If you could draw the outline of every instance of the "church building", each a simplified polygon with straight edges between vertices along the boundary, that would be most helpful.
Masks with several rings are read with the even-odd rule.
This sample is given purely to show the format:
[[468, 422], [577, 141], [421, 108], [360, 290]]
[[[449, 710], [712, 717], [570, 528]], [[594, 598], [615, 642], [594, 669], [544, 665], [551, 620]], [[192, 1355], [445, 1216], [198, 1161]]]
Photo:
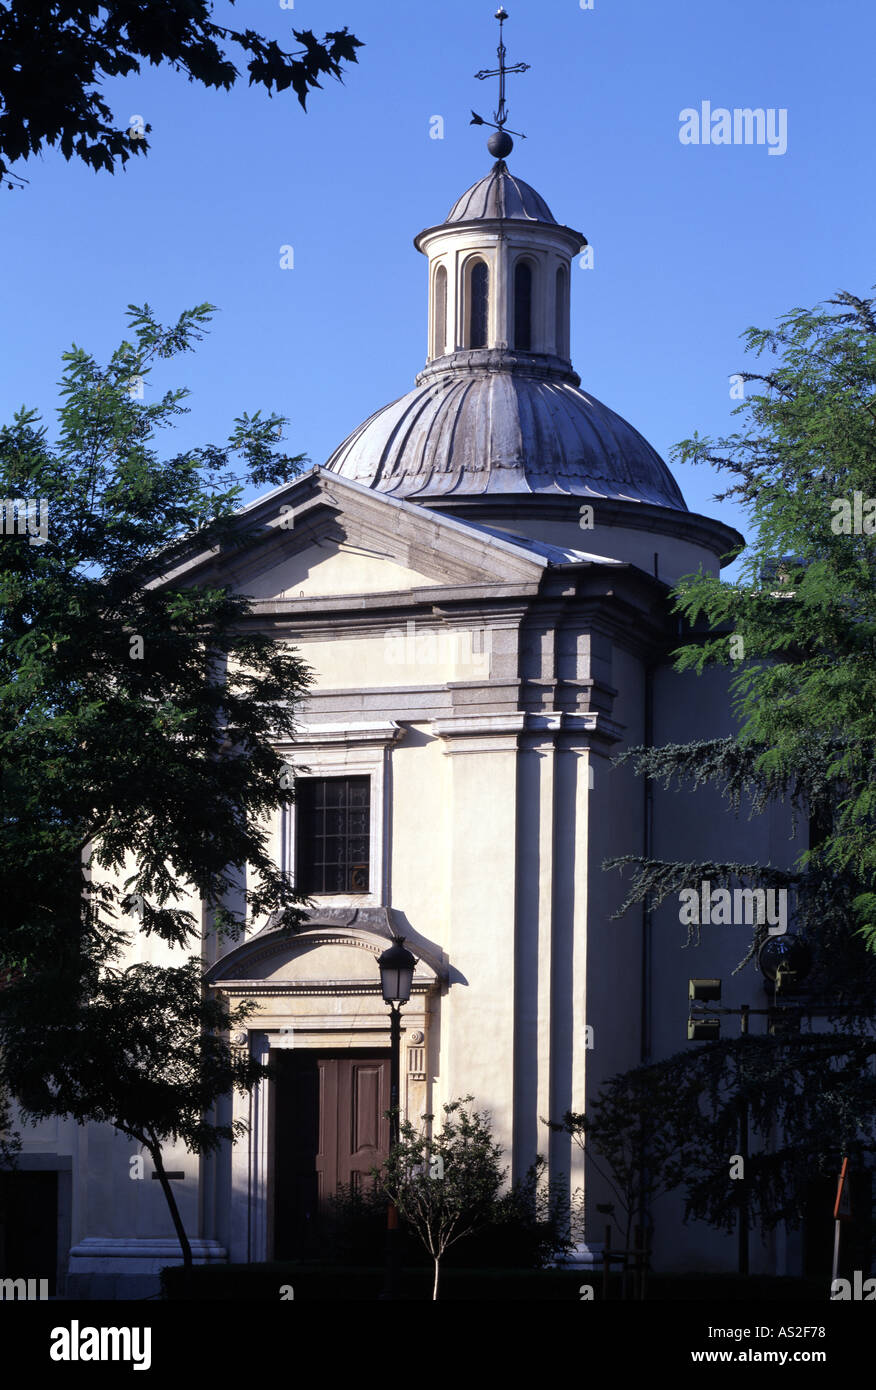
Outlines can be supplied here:
[[[741, 538], [721, 521], [691, 512], [665, 462], [634, 427], [590, 394], [572, 364], [570, 300], [585, 236], [564, 222], [508, 160], [513, 142], [501, 125], [490, 138], [491, 167], [413, 242], [427, 263], [426, 363], [405, 395], [376, 411], [319, 465], [242, 509], [237, 523], [257, 544], [195, 558], [173, 582], [227, 584], [252, 598], [252, 623], [298, 652], [316, 672], [295, 743], [280, 750], [296, 774], [296, 800], [272, 825], [276, 859], [312, 902], [304, 927], [291, 937], [260, 921], [233, 947], [204, 934], [209, 986], [232, 1001], [254, 1000], [258, 1011], [232, 1042], [275, 1064], [274, 1079], [227, 1103], [220, 1118], [245, 1120], [249, 1133], [214, 1157], [167, 1152], [196, 1261], [263, 1261], [309, 1251], [320, 1202], [340, 1185], [361, 1181], [388, 1150], [389, 1024], [376, 961], [398, 936], [417, 958], [410, 1001], [401, 1009], [401, 1111], [413, 1121], [468, 1093], [489, 1114], [511, 1178], [521, 1177], [539, 1153], [573, 1190], [591, 1182], [580, 1149], [543, 1122], [586, 1107], [607, 1077], [687, 1047], [689, 976], [722, 977], [725, 1003], [763, 1003], [759, 972], [731, 975], [747, 945], [747, 928], [715, 925], [688, 951], [677, 901], [615, 918], [626, 880], [603, 863], [620, 854], [789, 862], [788, 824], [781, 807], [752, 821], [731, 815], [716, 792], [662, 792], [612, 760], [631, 746], [688, 741], [732, 732], [725, 674], [679, 675], [670, 661], [680, 633], [668, 591], [684, 573], [717, 572]], [[48, 1121], [24, 1131], [23, 1172], [38, 1175], [54, 1205], [57, 1288], [74, 1297], [131, 1297], [156, 1292], [158, 1271], [180, 1253], [158, 1182], [131, 1180], [132, 1143], [109, 1127]], [[681, 1203], [667, 1198], [655, 1210], [654, 1267], [665, 1270], [733, 1270], [736, 1240], [680, 1221]], [[752, 1235], [752, 1271], [798, 1273], [799, 1249], [781, 1230], [764, 1243]], [[599, 1255], [606, 1190], [586, 1186], [591, 1225], [581, 1259]], [[562, 213], [570, 190], [556, 189]]]

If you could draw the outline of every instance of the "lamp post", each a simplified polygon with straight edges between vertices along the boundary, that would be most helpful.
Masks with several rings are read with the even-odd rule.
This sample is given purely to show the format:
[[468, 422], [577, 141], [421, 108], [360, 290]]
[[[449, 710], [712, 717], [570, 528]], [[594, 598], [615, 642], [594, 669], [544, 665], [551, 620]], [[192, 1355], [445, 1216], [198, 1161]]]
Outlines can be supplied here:
[[[409, 1001], [414, 969], [416, 964], [415, 956], [403, 946], [404, 937], [396, 937], [393, 944], [382, 953], [378, 961], [383, 999], [390, 1007], [390, 1150], [398, 1144], [400, 1135], [400, 1072], [401, 1006]], [[398, 1250], [398, 1213], [394, 1202], [389, 1202], [387, 1210], [387, 1246], [386, 1279], [383, 1297], [388, 1300], [397, 1298]]]

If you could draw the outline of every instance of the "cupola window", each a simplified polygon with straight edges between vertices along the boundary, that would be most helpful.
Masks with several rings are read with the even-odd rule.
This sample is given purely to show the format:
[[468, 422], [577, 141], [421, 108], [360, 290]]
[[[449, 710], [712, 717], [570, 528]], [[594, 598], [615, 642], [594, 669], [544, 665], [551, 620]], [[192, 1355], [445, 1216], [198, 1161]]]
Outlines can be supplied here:
[[567, 273], [565, 267], [560, 266], [556, 274], [555, 332], [555, 349], [558, 356], [566, 360], [569, 355], [569, 346], [567, 338]]
[[447, 270], [442, 264], [437, 270], [434, 283], [434, 308], [433, 341], [432, 355], [437, 358], [443, 356], [446, 350], [447, 308]]
[[532, 286], [533, 278], [531, 265], [526, 261], [517, 261], [514, 274], [514, 341], [516, 350], [532, 351]]
[[470, 270], [469, 340], [468, 345], [472, 348], [482, 348], [487, 346], [488, 320], [488, 296], [489, 274], [487, 264], [481, 260], [477, 260]]

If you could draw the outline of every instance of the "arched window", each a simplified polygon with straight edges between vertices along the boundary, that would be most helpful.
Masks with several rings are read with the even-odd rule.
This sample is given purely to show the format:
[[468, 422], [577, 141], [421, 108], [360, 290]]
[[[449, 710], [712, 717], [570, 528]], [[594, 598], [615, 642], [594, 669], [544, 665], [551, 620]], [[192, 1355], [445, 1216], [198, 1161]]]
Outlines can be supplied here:
[[518, 261], [515, 267], [514, 278], [514, 347], [523, 351], [532, 351], [532, 286], [533, 278], [531, 265], [525, 261]]
[[439, 265], [438, 269], [435, 273], [434, 306], [434, 317], [432, 317], [432, 357], [444, 357], [448, 340], [448, 273], [443, 265]]
[[567, 337], [567, 273], [565, 267], [560, 267], [556, 272], [555, 333], [555, 349], [558, 356], [565, 359], [569, 357], [569, 347]]
[[470, 273], [469, 317], [469, 348], [481, 348], [487, 346], [488, 321], [488, 296], [489, 274], [485, 261], [479, 260], [473, 264]]

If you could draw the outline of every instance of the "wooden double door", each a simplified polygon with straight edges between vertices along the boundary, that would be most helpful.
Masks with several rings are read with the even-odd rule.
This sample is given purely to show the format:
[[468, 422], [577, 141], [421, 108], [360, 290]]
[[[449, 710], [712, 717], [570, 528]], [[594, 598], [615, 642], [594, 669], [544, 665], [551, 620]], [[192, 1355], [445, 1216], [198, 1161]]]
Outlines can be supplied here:
[[371, 1182], [370, 1170], [385, 1159], [389, 1151], [390, 1054], [368, 1050], [321, 1053], [297, 1049], [275, 1052], [274, 1167], [274, 1258], [283, 1260], [319, 1254], [321, 1217], [327, 1201], [341, 1185], [358, 1188]]

